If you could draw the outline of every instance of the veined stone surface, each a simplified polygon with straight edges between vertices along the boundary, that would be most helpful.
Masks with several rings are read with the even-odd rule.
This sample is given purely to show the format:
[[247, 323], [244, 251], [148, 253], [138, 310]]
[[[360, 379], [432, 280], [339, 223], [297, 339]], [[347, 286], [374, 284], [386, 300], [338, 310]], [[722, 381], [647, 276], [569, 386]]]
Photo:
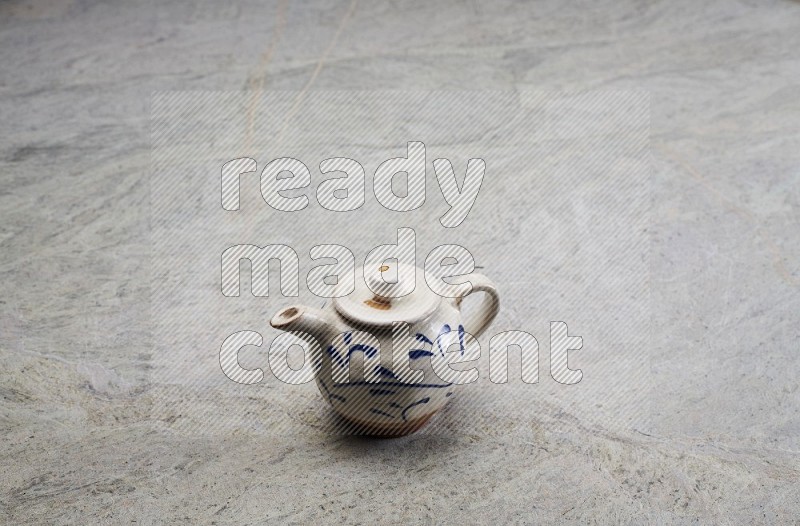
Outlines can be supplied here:
[[[446, 522], [749, 523], [790, 524], [800, 515], [800, 359], [800, 4], [794, 1], [563, 2], [171, 2], [119, 3], [8, 1], [0, 4], [0, 226], [0, 519], [7, 523], [318, 522]], [[652, 165], [651, 296], [653, 318], [651, 418], [649, 429], [612, 430], [571, 417], [568, 407], [553, 406], [546, 417], [511, 423], [497, 406], [470, 431], [451, 435], [423, 432], [399, 440], [379, 441], [332, 436], [318, 425], [326, 408], [311, 384], [252, 415], [253, 427], [207, 437], [188, 437], [174, 430], [181, 415], [155, 420], [152, 404], [178, 403], [192, 392], [160, 392], [150, 384], [151, 344], [149, 249], [150, 96], [157, 90], [329, 90], [334, 89], [646, 90], [650, 92]], [[257, 427], [277, 412], [289, 413], [311, 432], [275, 438]], [[506, 320], [524, 320], [532, 304], [504, 304]], [[207, 400], [209, 413], [226, 410], [226, 399]], [[483, 234], [463, 240], [466, 247], [479, 245]]]

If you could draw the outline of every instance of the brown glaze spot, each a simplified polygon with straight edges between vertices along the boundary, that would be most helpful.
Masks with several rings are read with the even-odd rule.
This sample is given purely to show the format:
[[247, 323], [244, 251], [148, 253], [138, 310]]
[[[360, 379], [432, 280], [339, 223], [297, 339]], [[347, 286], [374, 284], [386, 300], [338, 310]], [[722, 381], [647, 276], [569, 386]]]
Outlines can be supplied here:
[[376, 301], [374, 299], [364, 300], [365, 304], [373, 308], [384, 310], [389, 310], [392, 304], [384, 302]]
[[382, 265], [379, 270], [382, 272], [388, 271], [390, 267], [386, 265]]
[[357, 435], [366, 435], [373, 436], [377, 438], [394, 438], [414, 433], [425, 425], [435, 413], [430, 413], [421, 417], [404, 423], [396, 424], [383, 424], [367, 423], [341, 415], [352, 426], [347, 426], [345, 429]]

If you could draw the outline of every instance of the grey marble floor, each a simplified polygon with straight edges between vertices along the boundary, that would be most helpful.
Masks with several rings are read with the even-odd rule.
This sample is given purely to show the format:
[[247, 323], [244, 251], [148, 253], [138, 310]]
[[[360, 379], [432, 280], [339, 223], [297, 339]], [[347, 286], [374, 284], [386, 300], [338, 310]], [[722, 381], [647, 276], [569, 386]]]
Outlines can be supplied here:
[[[800, 203], [800, 3], [793, 1], [549, 2], [139, 2], [30, 1], [0, 3], [0, 408], [0, 520], [8, 523], [315, 522], [511, 522], [792, 524], [800, 514]], [[651, 251], [651, 425], [646, 429], [611, 429], [578, 423], [566, 429], [535, 420], [511, 432], [488, 420], [480, 432], [420, 435], [380, 442], [315, 433], [282, 437], [245, 429], [211, 436], [187, 436], [153, 415], [153, 403], [170, 403], [151, 387], [152, 345], [149, 279], [149, 228], [150, 96], [154, 90], [250, 90], [384, 89], [647, 90], [651, 100], [652, 200]]]

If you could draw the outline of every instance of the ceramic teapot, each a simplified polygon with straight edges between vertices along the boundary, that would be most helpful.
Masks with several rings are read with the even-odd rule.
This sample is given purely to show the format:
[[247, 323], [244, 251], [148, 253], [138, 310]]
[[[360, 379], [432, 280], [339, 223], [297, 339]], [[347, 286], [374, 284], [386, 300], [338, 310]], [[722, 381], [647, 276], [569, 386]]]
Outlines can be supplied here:
[[[289, 306], [276, 313], [269, 323], [276, 329], [304, 334], [307, 341], [319, 343], [312, 346], [316, 383], [321, 393], [335, 411], [361, 433], [382, 436], [401, 436], [418, 430], [440, 409], [446, 404], [457, 386], [455, 382], [443, 380], [433, 369], [431, 360], [452, 351], [450, 344], [459, 344], [463, 355], [466, 336], [478, 337], [492, 322], [499, 310], [499, 298], [495, 285], [485, 276], [475, 273], [466, 275], [459, 281], [472, 283], [465, 294], [446, 297], [434, 293], [428, 285], [424, 269], [395, 263], [381, 265], [378, 270], [363, 268], [365, 280], [358, 280], [352, 293], [336, 298], [321, 309], [298, 305]], [[477, 310], [468, 316], [462, 316], [461, 307], [464, 295], [484, 291], [484, 297]], [[354, 378], [349, 363], [355, 355], [362, 361], [362, 378]], [[398, 276], [394, 281], [387, 276]]]

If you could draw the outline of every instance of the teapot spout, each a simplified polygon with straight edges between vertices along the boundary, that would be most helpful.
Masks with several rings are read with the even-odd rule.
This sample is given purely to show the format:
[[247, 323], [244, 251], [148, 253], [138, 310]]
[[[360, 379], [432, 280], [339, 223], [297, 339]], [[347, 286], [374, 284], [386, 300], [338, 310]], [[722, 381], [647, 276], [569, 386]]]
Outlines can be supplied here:
[[307, 334], [319, 341], [321, 346], [325, 342], [331, 339], [331, 335], [336, 329], [336, 324], [327, 313], [319, 309], [300, 305], [294, 305], [285, 308], [277, 312], [270, 321], [270, 325], [274, 328], [289, 332], [299, 331]]

